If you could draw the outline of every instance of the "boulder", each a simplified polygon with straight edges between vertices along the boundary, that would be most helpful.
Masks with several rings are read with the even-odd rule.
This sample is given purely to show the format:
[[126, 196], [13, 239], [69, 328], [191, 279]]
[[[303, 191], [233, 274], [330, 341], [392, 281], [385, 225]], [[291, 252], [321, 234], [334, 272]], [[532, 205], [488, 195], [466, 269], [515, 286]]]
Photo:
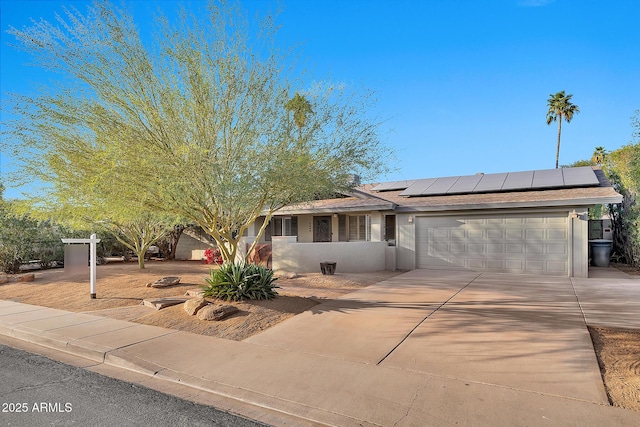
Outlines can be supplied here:
[[184, 310], [190, 315], [195, 315], [201, 308], [205, 307], [208, 303], [204, 298], [195, 298], [185, 301], [184, 306]]
[[239, 311], [237, 307], [230, 305], [219, 305], [209, 304], [199, 310], [197, 315], [200, 320], [214, 321], [218, 321], [223, 319]]
[[16, 277], [16, 281], [21, 282], [30, 282], [35, 280], [35, 274], [33, 273], [27, 273], [29, 274], [24, 274]]
[[160, 310], [164, 308], [176, 305], [181, 304], [190, 299], [186, 297], [167, 297], [165, 298], [152, 298], [143, 300], [143, 305]]
[[180, 277], [175, 277], [171, 276], [169, 277], [165, 277], [157, 280], [150, 285], [150, 287], [156, 288], [160, 288], [170, 286], [176, 285], [176, 284], [180, 283]]

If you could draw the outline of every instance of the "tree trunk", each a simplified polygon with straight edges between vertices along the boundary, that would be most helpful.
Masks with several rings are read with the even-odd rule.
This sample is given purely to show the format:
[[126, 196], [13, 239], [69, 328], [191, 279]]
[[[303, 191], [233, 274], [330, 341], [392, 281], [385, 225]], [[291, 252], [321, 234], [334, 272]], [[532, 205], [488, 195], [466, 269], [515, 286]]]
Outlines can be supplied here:
[[175, 225], [173, 229], [167, 236], [156, 243], [160, 249], [161, 253], [166, 260], [174, 260], [175, 258], [177, 246], [180, 238], [183, 232], [186, 227], [183, 225]]
[[560, 149], [561, 131], [561, 127], [562, 119], [563, 119], [562, 115], [559, 115], [558, 120], [558, 133], [557, 144], [556, 159], [555, 168], [557, 169], [559, 166], [559, 155]]
[[139, 269], [145, 269], [145, 258], [144, 260], [145, 253], [143, 253], [138, 255], [138, 263]]

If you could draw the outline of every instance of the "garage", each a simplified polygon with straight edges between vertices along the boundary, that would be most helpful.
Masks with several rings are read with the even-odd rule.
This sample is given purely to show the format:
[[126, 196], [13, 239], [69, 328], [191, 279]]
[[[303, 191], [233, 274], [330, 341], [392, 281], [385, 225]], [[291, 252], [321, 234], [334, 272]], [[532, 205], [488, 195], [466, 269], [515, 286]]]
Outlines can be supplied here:
[[416, 264], [418, 268], [439, 269], [468, 269], [482, 271], [554, 275], [567, 275], [569, 267], [569, 219], [566, 212], [556, 213], [525, 213], [431, 216], [416, 216]]

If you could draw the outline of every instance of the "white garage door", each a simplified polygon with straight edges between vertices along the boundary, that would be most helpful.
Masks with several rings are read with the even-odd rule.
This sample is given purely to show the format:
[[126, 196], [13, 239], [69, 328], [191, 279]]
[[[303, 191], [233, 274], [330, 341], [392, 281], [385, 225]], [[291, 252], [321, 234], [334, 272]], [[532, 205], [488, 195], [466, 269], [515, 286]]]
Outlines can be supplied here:
[[416, 247], [418, 268], [451, 269], [465, 269], [502, 272], [558, 275], [568, 275], [568, 219], [566, 214], [532, 214], [513, 214], [509, 215], [416, 217]]

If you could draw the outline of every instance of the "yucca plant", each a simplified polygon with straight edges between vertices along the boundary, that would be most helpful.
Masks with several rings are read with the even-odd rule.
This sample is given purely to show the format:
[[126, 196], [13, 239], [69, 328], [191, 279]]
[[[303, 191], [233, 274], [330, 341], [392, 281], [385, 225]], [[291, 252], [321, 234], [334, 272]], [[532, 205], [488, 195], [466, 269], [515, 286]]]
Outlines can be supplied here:
[[272, 299], [278, 294], [274, 289], [279, 287], [273, 283], [278, 279], [273, 277], [273, 270], [258, 265], [250, 264], [243, 264], [225, 263], [218, 268], [210, 270], [210, 277], [205, 279], [208, 285], [203, 287], [203, 292], [205, 297], [211, 297], [226, 300], [240, 301], [246, 299], [255, 300], [268, 299]]

